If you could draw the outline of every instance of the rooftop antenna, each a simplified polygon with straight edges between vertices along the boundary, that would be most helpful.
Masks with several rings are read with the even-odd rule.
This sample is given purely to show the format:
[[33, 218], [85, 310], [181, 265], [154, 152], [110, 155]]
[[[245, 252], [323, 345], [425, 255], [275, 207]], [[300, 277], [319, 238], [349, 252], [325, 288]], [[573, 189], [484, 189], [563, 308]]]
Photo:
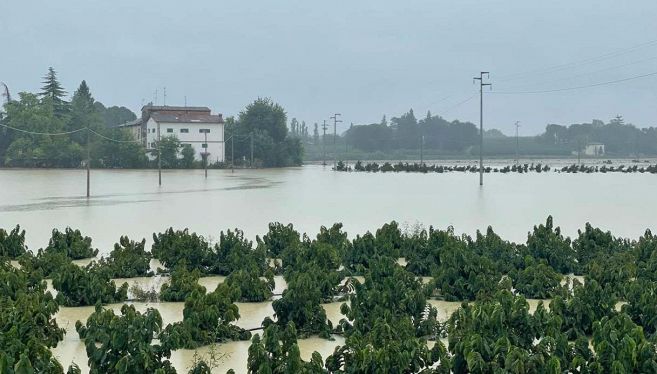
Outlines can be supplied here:
[[166, 87], [164, 87], [163, 90], [163, 106], [166, 106], [166, 98], [167, 96], [166, 91]]

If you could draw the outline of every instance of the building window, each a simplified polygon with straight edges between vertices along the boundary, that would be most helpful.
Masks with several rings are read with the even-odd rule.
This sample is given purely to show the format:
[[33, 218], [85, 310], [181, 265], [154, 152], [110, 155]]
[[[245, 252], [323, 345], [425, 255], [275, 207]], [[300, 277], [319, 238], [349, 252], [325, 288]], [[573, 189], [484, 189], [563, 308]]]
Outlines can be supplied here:
[[199, 133], [210, 133], [210, 129], [199, 129]]
[[180, 128], [180, 133], [189, 133], [189, 129], [187, 128], [182, 128], [181, 130]]
[[207, 148], [207, 143], [202, 143], [202, 148], [208, 149]]
[[167, 133], [173, 133], [173, 128], [167, 128]]

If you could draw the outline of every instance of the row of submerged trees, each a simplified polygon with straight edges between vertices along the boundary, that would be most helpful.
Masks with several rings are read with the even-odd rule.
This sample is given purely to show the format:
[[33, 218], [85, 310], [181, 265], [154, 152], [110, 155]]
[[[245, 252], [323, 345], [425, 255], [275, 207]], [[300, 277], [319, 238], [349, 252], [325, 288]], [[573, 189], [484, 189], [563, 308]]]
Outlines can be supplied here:
[[[547, 164], [535, 163], [526, 163], [524, 164], [517, 164], [500, 167], [484, 167], [484, 173], [518, 173], [520, 174], [533, 172], [536, 173], [544, 173], [552, 170], [559, 173], [643, 173], [657, 174], [657, 165], [651, 165], [643, 166], [635, 165], [603, 166], [593, 165], [575, 164], [559, 167], [551, 167]], [[479, 173], [479, 166], [475, 164], [463, 165], [441, 165], [422, 163], [405, 163], [401, 162], [394, 164], [387, 162], [380, 164], [373, 162], [364, 164], [360, 161], [356, 162], [353, 167], [340, 160], [333, 169], [337, 171], [376, 172], [403, 172], [436, 173], [463, 172]]]
[[[222, 341], [251, 339], [251, 333], [234, 325], [240, 314], [236, 302], [258, 302], [271, 299], [274, 287], [273, 274], [282, 274], [289, 287], [272, 304], [276, 318], [263, 320], [264, 333], [253, 336], [247, 366], [250, 372], [301, 372], [320, 373], [399, 372], [448, 373], [537, 372], [616, 373], [657, 371], [657, 238], [649, 230], [637, 240], [623, 239], [587, 224], [573, 240], [564, 236], [549, 216], [545, 224], [535, 226], [522, 245], [501, 239], [491, 228], [472, 237], [434, 228], [405, 232], [394, 222], [350, 240], [340, 224], [321, 228], [315, 239], [298, 233], [292, 225], [271, 224], [267, 234], [251, 243], [239, 230], [223, 232], [215, 245], [187, 230], [169, 230], [155, 235], [150, 253], [142, 243], [122, 237], [108, 257], [81, 268], [71, 263], [72, 259], [96, 256], [91, 240], [76, 230], [55, 231], [47, 247], [32, 254], [24, 245], [25, 232], [17, 228], [8, 232], [0, 229], [0, 257], [19, 260], [20, 268], [12, 267], [5, 259], [0, 267], [1, 309], [0, 367], [3, 372], [20, 372], [30, 366], [37, 372], [63, 372], [48, 350], [64, 338], [54, 318], [59, 306], [98, 305], [87, 321], [76, 324], [77, 332], [85, 342], [92, 372], [175, 372], [168, 360], [171, 350], [196, 347]], [[153, 308], [141, 314], [126, 304], [118, 315], [100, 305], [127, 300], [125, 286], [115, 286], [111, 278], [153, 275], [146, 265], [151, 256], [160, 260], [172, 279], [161, 288], [160, 300], [184, 302], [183, 320], [164, 327], [159, 312]], [[308, 362], [301, 360], [297, 339], [316, 334], [327, 338], [340, 333], [346, 340], [324, 359], [316, 352]], [[447, 321], [441, 320], [429, 299], [465, 302]], [[340, 308], [344, 318], [335, 326], [329, 321], [321, 304], [337, 300], [349, 301]], [[211, 274], [228, 276], [214, 291], [198, 285], [199, 277]], [[57, 298], [45, 291], [45, 278], [52, 278]], [[527, 298], [547, 299], [531, 313]], [[565, 279], [563, 274], [582, 274], [584, 281]], [[401, 256], [407, 260], [403, 267], [398, 261]]]

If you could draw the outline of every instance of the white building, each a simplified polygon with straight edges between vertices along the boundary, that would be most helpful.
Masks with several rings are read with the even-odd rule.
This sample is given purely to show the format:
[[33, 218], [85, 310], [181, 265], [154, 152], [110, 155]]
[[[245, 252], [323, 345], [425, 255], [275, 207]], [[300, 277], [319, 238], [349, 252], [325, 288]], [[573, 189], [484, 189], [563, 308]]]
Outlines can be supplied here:
[[601, 143], [589, 143], [585, 145], [584, 154], [587, 156], [603, 156], [605, 153], [605, 145]]
[[151, 153], [150, 157], [153, 158], [158, 138], [158, 130], [160, 137], [175, 136], [184, 145], [191, 145], [195, 152], [195, 160], [202, 160], [204, 155], [208, 155], [208, 163], [225, 162], [224, 127], [224, 122], [221, 114], [213, 115], [208, 107], [189, 107], [157, 106], [147, 105], [142, 108], [142, 118], [119, 126], [130, 130], [135, 138], [142, 141], [146, 149]]

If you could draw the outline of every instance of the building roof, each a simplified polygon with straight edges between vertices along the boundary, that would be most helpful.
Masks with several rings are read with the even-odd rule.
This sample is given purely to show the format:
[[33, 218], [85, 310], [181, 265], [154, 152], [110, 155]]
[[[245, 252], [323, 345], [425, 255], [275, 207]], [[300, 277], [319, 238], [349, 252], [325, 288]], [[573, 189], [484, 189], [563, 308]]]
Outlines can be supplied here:
[[595, 142], [591, 142], [586, 144], [588, 145], [586, 146], [601, 145], [606, 145], [603, 143]]
[[142, 110], [146, 109], [154, 112], [161, 111], [190, 111], [188, 112], [194, 111], [209, 112], [211, 108], [205, 107], [199, 107], [177, 106], [159, 106], [147, 105], [143, 107], [142, 106]]
[[169, 113], [155, 112], [150, 116], [156, 121], [162, 123], [199, 123], [220, 124], [225, 123], [221, 114], [217, 115], [203, 114], [193, 113], [195, 114], [177, 114]]
[[137, 119], [120, 124], [116, 125], [116, 127], [122, 128], [127, 127], [138, 126], [142, 124], [142, 120], [141, 118], [137, 118]]

